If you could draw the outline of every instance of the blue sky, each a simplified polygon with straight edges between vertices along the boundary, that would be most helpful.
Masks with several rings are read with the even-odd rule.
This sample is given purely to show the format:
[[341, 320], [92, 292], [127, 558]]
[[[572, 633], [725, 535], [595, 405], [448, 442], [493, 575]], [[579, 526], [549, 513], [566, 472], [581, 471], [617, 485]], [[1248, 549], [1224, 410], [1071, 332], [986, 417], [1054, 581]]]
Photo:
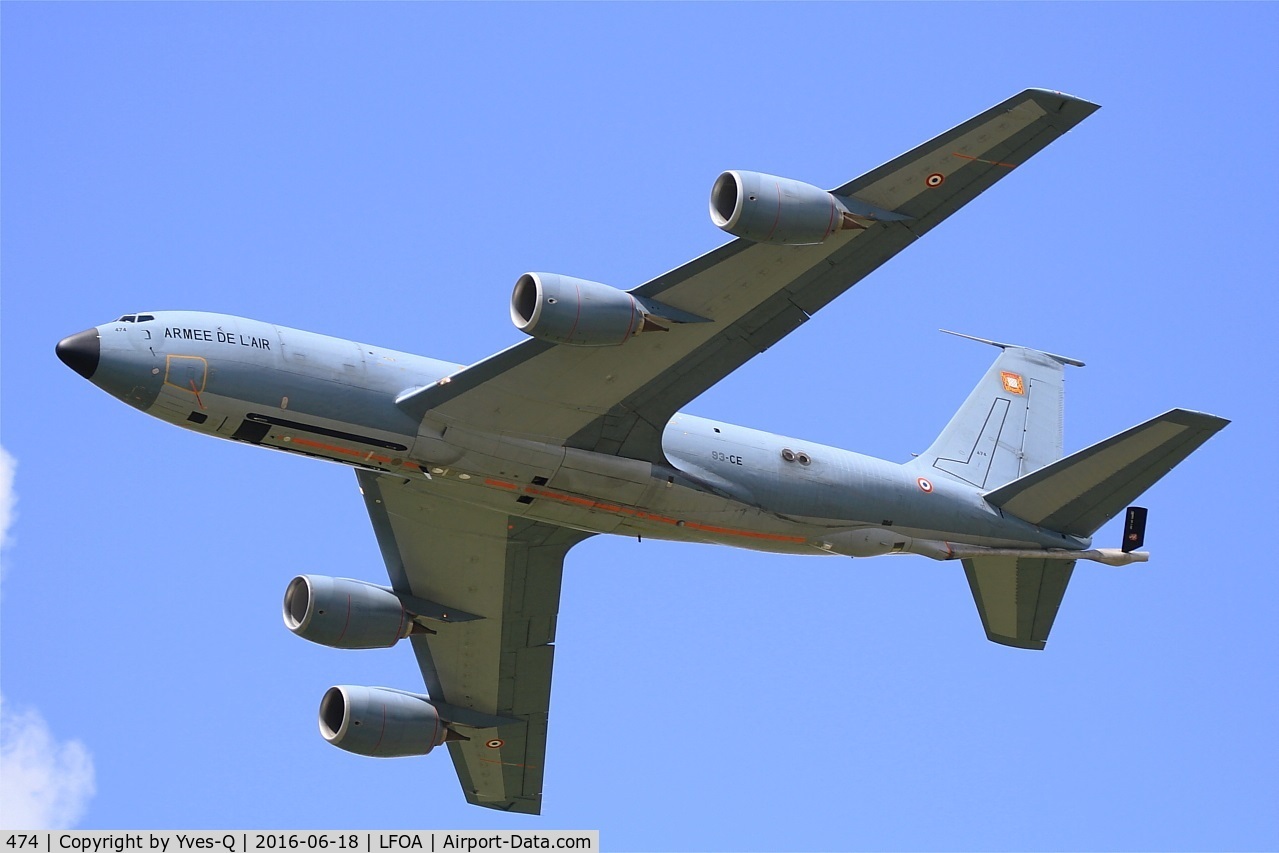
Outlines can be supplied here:
[[[0, 11], [3, 143], [3, 446], [16, 462], [0, 625], [6, 802], [27, 797], [41, 822], [85, 827], [600, 828], [607, 849], [1273, 849], [1279, 846], [1279, 764], [1274, 551], [1276, 266], [1279, 6], [1272, 4], [603, 4], [4, 4]], [[1235, 422], [1149, 493], [1151, 563], [1131, 568], [1079, 567], [1045, 653], [1011, 650], [986, 642], [959, 566], [917, 558], [811, 559], [598, 537], [573, 550], [565, 569], [543, 818], [507, 816], [465, 806], [445, 756], [376, 762], [324, 744], [313, 719], [322, 691], [337, 682], [417, 688], [410, 651], [339, 652], [301, 642], [280, 624], [283, 587], [299, 571], [382, 580], [384, 571], [349, 470], [191, 435], [143, 416], [94, 389], [53, 357], [57, 339], [130, 311], [175, 308], [222, 311], [466, 363], [517, 341], [505, 304], [520, 273], [546, 269], [630, 288], [723, 242], [705, 212], [710, 183], [725, 168], [755, 169], [833, 187], [1030, 85], [1094, 99], [1104, 109], [689, 408], [694, 413], [901, 460], [929, 445], [995, 353], [936, 333], [939, 326], [1061, 353], [1089, 363], [1068, 375], [1066, 450], [1075, 450], [1176, 405], [1214, 412]], [[1115, 523], [1097, 541], [1118, 545]]]

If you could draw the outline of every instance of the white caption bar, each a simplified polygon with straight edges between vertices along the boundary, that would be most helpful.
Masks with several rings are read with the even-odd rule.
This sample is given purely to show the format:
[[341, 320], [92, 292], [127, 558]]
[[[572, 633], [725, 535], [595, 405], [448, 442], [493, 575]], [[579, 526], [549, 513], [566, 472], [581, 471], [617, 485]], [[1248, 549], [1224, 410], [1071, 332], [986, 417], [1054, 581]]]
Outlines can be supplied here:
[[522, 830], [411, 831], [405, 832], [375, 831], [255, 831], [237, 830], [215, 831], [87, 831], [0, 831], [0, 853], [165, 853], [281, 853], [311, 851], [330, 853], [476, 853], [486, 851], [599, 851], [599, 830]]

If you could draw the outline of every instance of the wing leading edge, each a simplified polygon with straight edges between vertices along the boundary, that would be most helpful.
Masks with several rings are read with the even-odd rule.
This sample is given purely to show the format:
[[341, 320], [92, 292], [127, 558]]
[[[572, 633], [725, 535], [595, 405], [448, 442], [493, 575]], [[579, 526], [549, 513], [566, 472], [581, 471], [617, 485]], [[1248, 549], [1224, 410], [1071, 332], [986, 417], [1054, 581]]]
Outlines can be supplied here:
[[442, 427], [461, 422], [472, 428], [521, 435], [568, 446], [662, 463], [661, 432], [673, 414], [715, 383], [807, 321], [811, 315], [1097, 109], [1087, 101], [1045, 90], [1029, 89], [832, 192], [839, 196], [909, 218], [871, 223], [863, 230], [841, 231], [818, 246], [782, 246], [735, 240], [631, 291], [637, 296], [651, 298], [712, 322], [678, 325], [666, 333], [639, 336], [618, 347], [577, 347], [527, 340], [457, 373], [446, 382], [405, 396], [405, 407]]
[[555, 635], [563, 561], [568, 550], [590, 534], [476, 508], [420, 491], [413, 481], [361, 471], [356, 473], [394, 589], [482, 617], [458, 623], [431, 622], [432, 634], [415, 634], [410, 638], [431, 699], [459, 708], [510, 719], [510, 723], [488, 728], [452, 726], [467, 739], [448, 741], [448, 747], [466, 798], [471, 803], [495, 809], [535, 814], [540, 812]]

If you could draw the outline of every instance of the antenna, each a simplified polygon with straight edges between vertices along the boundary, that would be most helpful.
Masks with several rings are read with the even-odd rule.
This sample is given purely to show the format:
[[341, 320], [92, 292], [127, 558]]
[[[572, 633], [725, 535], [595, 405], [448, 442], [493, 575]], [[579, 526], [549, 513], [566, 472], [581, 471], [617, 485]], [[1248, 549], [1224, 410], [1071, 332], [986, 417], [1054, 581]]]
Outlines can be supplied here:
[[1013, 344], [1003, 343], [945, 329], [940, 329], [941, 332], [959, 337], [994, 346], [1003, 349], [1009, 348], [1024, 349], [1038, 352], [1063, 364], [1079, 367], [1085, 367], [1084, 362], [1076, 359]]

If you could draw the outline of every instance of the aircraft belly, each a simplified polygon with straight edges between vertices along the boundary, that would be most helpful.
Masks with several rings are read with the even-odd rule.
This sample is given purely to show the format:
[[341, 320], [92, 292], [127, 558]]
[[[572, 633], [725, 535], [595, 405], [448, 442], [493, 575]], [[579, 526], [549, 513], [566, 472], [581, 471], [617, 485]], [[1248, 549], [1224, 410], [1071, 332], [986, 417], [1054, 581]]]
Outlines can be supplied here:
[[808, 542], [815, 531], [725, 498], [656, 479], [646, 500], [629, 504], [597, 495], [574, 493], [546, 484], [518, 483], [491, 476], [469, 473], [461, 468], [436, 468], [430, 480], [419, 479], [416, 488], [508, 516], [517, 516], [592, 533], [612, 533], [678, 541], [711, 542], [756, 550], [792, 553], [819, 553]]
[[520, 513], [530, 518], [594, 532], [639, 536], [678, 541], [714, 542], [748, 549], [808, 553], [812, 548], [807, 544], [808, 531], [795, 524], [728, 499], [680, 486], [670, 486], [659, 483], [644, 503], [630, 504], [561, 492], [546, 487], [527, 487], [524, 496], [533, 498]]
[[444, 436], [405, 430], [390, 395], [284, 369], [266, 370], [253, 361], [169, 354], [169, 379], [148, 411], [156, 417], [182, 427], [260, 446], [424, 481], [420, 487], [472, 505], [585, 531], [693, 541], [709, 541], [762, 550], [808, 551], [807, 533], [793, 531], [793, 524], [729, 496], [713, 494], [692, 483], [660, 477], [651, 463], [452, 428]]
[[[747, 477], [734, 481], [686, 463], [691, 479], [662, 478], [650, 463], [450, 429], [452, 461], [440, 464], [417, 456], [420, 438], [278, 406], [267, 406], [207, 392], [199, 394], [166, 387], [152, 410], [156, 416], [183, 427], [261, 446], [424, 481], [420, 487], [471, 505], [588, 532], [717, 543], [754, 550], [789, 553], [821, 553], [815, 543], [835, 531], [866, 526], [889, 527], [903, 535], [976, 544], [1014, 544], [1025, 539], [1004, 529], [998, 514], [982, 504], [979, 512], [962, 512], [963, 494], [940, 500], [904, 479], [900, 468], [878, 460], [841, 458], [833, 449], [810, 445], [813, 457], [803, 474]], [[951, 483], [937, 483], [933, 492], [958, 491]]]

